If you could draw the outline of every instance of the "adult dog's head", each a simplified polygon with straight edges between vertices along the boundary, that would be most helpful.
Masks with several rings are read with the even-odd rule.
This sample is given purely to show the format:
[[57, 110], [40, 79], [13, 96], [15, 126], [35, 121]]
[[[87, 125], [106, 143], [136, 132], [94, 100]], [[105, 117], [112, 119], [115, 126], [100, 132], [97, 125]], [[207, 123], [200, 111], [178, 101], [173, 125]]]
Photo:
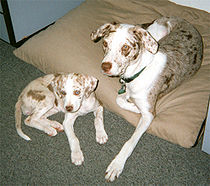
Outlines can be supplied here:
[[96, 42], [103, 38], [103, 49], [105, 54], [102, 63], [101, 67], [103, 73], [109, 76], [118, 76], [124, 74], [128, 66], [132, 65], [138, 62], [141, 58], [142, 54], [146, 51], [148, 51], [153, 54], [157, 53], [158, 48], [158, 44], [152, 36], [144, 29], [138, 25], [137, 26], [126, 24], [106, 23], [91, 33], [91, 40]]

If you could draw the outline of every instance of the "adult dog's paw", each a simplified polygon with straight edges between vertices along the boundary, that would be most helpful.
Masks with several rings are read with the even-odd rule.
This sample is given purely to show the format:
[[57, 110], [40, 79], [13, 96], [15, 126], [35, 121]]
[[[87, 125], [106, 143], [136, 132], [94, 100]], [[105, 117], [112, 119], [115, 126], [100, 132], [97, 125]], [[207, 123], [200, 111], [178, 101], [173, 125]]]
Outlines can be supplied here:
[[120, 159], [115, 158], [110, 164], [107, 169], [106, 172], [105, 180], [106, 178], [106, 180], [111, 182], [115, 180], [115, 179], [119, 177], [119, 176], [122, 172], [124, 167], [124, 162], [120, 161]]

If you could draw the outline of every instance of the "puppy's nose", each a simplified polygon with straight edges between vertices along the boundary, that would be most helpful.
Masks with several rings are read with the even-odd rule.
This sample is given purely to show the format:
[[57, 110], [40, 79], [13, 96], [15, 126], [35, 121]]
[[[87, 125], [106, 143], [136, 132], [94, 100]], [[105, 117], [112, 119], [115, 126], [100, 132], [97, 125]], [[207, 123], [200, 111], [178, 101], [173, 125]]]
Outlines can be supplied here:
[[109, 72], [112, 67], [112, 63], [108, 62], [103, 62], [105, 63], [102, 63], [101, 67], [104, 72]]
[[73, 106], [71, 104], [70, 106], [66, 106], [65, 109], [69, 112], [71, 112], [73, 110]]

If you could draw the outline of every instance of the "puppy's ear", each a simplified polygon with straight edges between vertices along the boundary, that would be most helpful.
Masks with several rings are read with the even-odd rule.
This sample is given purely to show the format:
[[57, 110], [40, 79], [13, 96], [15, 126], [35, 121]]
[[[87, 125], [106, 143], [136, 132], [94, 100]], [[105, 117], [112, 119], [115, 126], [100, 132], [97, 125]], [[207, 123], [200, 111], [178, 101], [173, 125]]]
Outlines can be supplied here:
[[132, 31], [137, 37], [142, 44], [145, 49], [153, 54], [156, 54], [158, 50], [158, 43], [150, 34], [150, 33], [143, 29], [141, 26], [138, 25], [133, 28], [132, 27]]
[[51, 82], [49, 86], [48, 84], [48, 89], [55, 93], [56, 94], [61, 98], [63, 97], [63, 94], [61, 94], [61, 88], [63, 83], [62, 78], [63, 80], [63, 75], [61, 74], [54, 74], [55, 77], [54, 78]]
[[103, 25], [96, 30], [93, 31], [90, 36], [92, 41], [97, 42], [103, 37], [106, 35], [109, 35], [110, 32], [114, 32], [115, 31], [117, 27], [117, 23], [115, 22], [111, 23], [107, 23]]
[[85, 83], [85, 88], [86, 86], [85, 91], [85, 96], [87, 97], [91, 96], [89, 95], [96, 90], [98, 83], [98, 79], [94, 78], [96, 77], [90, 76], [86, 76]]

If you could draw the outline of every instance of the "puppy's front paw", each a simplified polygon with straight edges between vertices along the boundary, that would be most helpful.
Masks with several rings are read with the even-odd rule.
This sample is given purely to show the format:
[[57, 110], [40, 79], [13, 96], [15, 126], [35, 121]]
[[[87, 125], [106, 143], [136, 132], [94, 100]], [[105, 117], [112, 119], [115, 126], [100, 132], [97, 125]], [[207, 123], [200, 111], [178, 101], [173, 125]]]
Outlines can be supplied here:
[[104, 130], [102, 131], [97, 131], [96, 134], [96, 141], [100, 144], [105, 144], [107, 142], [108, 138], [108, 136]]
[[105, 178], [107, 181], [111, 181], [111, 182], [115, 180], [115, 179], [119, 177], [119, 176], [122, 172], [124, 167], [124, 163], [115, 158], [110, 164], [107, 169], [106, 172]]
[[60, 132], [64, 131], [63, 124], [62, 126], [59, 122], [55, 121], [51, 121], [51, 126], [57, 130], [59, 132]]
[[51, 127], [47, 127], [46, 129], [45, 127], [45, 131], [44, 129], [45, 133], [46, 133], [50, 136], [56, 136], [57, 135], [57, 131], [53, 128]]
[[84, 159], [84, 157], [82, 151], [80, 150], [81, 151], [76, 151], [71, 153], [71, 157], [72, 163], [74, 163], [76, 165], [81, 165], [83, 163]]

